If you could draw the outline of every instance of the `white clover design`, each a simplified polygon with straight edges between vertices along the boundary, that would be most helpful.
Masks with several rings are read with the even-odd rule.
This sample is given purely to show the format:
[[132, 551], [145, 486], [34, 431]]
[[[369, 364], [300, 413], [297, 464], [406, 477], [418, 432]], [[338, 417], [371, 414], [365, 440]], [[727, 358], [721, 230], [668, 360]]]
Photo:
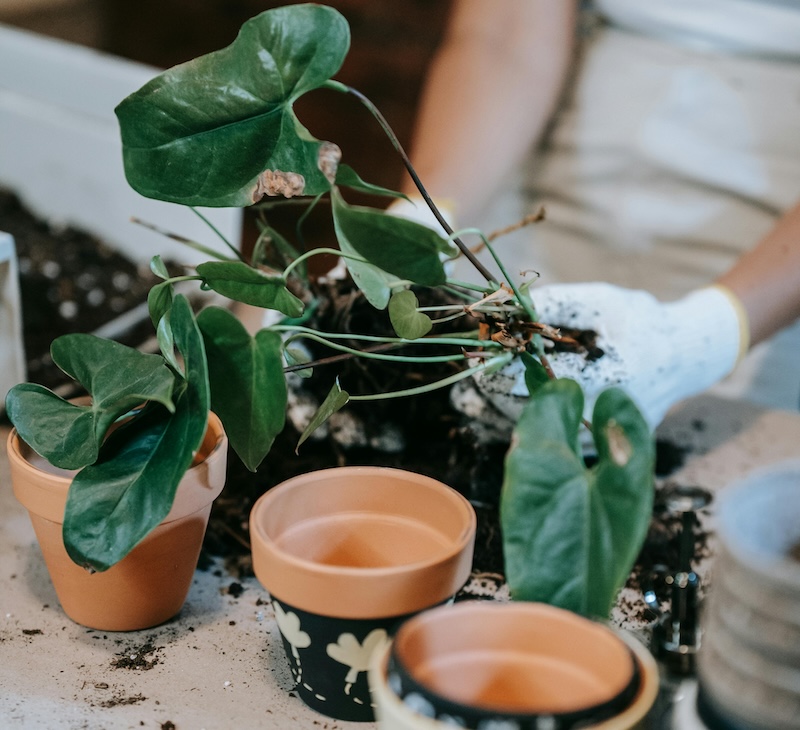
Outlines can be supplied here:
[[352, 633], [344, 633], [339, 636], [336, 643], [327, 644], [326, 653], [334, 660], [350, 668], [345, 678], [345, 693], [349, 694], [353, 683], [357, 680], [358, 674], [368, 670], [373, 653], [384, 645], [388, 640], [387, 632], [383, 629], [375, 629], [367, 635], [362, 645]]

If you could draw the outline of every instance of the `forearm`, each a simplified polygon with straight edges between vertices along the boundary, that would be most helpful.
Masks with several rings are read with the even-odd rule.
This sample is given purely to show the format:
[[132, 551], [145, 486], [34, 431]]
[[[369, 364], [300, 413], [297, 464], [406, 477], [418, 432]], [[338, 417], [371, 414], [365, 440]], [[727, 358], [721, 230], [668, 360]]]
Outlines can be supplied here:
[[800, 203], [781, 218], [777, 225], [761, 240], [757, 246], [739, 259], [732, 269], [719, 279], [719, 283], [729, 288], [741, 300], [749, 319], [750, 345], [757, 344], [800, 317]]
[[487, 197], [493, 193], [516, 164], [539, 138], [553, 111], [572, 57], [575, 8], [572, 0], [503, 0], [491, 4], [477, 0], [461, 0], [454, 5], [445, 40], [434, 61], [421, 100], [412, 146], [412, 160], [423, 182], [434, 197], [449, 199], [455, 204], [459, 219], [466, 221]]

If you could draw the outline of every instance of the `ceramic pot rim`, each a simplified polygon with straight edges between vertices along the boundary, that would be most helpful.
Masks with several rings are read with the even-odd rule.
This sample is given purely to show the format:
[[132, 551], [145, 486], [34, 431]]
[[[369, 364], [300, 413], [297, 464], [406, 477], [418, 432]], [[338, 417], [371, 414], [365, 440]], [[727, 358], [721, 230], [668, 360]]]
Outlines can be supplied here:
[[[397, 468], [373, 466], [354, 466], [323, 469], [293, 477], [270, 489], [257, 500], [251, 511], [250, 530], [255, 572], [266, 589], [278, 599], [307, 611], [343, 618], [377, 618], [416, 612], [451, 598], [469, 577], [477, 520], [476, 514], [469, 501], [454, 489], [430, 477]], [[264, 524], [265, 517], [285, 495], [291, 494], [294, 489], [327, 480], [332, 476], [371, 479], [392, 477], [434, 492], [457, 514], [460, 524], [458, 536], [428, 558], [414, 562], [384, 567], [339, 566], [321, 563], [295, 555], [281, 548], [266, 530]], [[402, 593], [414, 575], [427, 585], [425, 599], [410, 597], [406, 600]], [[306, 598], [309, 592], [327, 595], [325, 606], [311, 605]], [[352, 606], [366, 595], [372, 607], [364, 615]]]
[[[11, 428], [7, 440], [7, 453], [12, 469], [19, 470], [28, 484], [22, 485], [19, 479], [12, 479], [15, 496], [27, 509], [44, 518], [61, 524], [68, 491], [74, 476], [68, 472], [61, 474], [42, 469], [31, 463], [24, 453], [23, 442], [15, 428]], [[181, 482], [191, 473], [217, 468], [217, 463], [227, 458], [227, 437], [219, 417], [214, 412], [209, 412], [207, 431], [197, 453], [205, 452], [204, 458], [190, 467]], [[168, 523], [186, 516], [202, 508], [217, 497], [224, 485], [224, 474], [222, 480], [212, 479], [214, 488], [201, 500], [187, 500], [187, 504], [182, 508], [178, 503], [181, 490], [176, 493], [176, 503], [161, 524]], [[36, 498], [36, 492], [45, 492], [48, 496], [44, 505], [42, 498]], [[24, 447], [34, 453], [26, 443]]]
[[[756, 551], [742, 544], [741, 536], [731, 523], [733, 510], [742, 509], [738, 505], [743, 501], [747, 502], [764, 498], [764, 481], [772, 482], [773, 487], [777, 484], [778, 489], [794, 490], [800, 500], [800, 486], [792, 486], [800, 483], [800, 459], [788, 459], [779, 463], [757, 469], [742, 479], [730, 485], [720, 497], [717, 512], [717, 532], [721, 549], [728, 553], [740, 566], [764, 584], [777, 584], [795, 593], [800, 592], [800, 562], [787, 557]], [[786, 477], [786, 487], [780, 480]]]
[[[426, 611], [404, 623], [395, 637], [388, 661], [388, 671], [395, 674], [406, 690], [432, 699], [436, 705], [447, 713], [464, 717], [470, 725], [488, 720], [512, 720], [533, 728], [541, 717], [553, 718], [557, 727], [569, 727], [589, 721], [610, 718], [629, 705], [638, 692], [641, 683], [640, 668], [632, 651], [615, 633], [602, 623], [590, 620], [569, 611], [542, 603], [504, 603], [477, 601], [470, 601]], [[619, 671], [610, 674], [615, 684], [607, 697], [596, 702], [558, 711], [544, 709], [535, 713], [502, 708], [484, 709], [462, 704], [458, 700], [420, 683], [399, 648], [405, 645], [412, 650], [415, 645], [426, 655], [426, 648], [429, 644], [426, 633], [439, 627], [445, 630], [459, 620], [489, 626], [502, 620], [504, 625], [516, 619], [517, 625], [542, 626], [542, 622], [556, 622], [550, 629], [560, 632], [581, 633], [581, 643], [590, 642], [606, 651], [610, 650], [620, 662]], [[488, 634], [472, 634], [466, 638], [462, 637], [442, 652], [452, 650], [457, 654], [465, 650], [481, 650], [491, 652], [495, 649], [501, 653], [519, 648], [523, 650], [531, 641], [538, 646], [538, 642], [532, 634], [528, 639], [523, 635], [513, 646], [503, 643], [495, 647]]]
[[[658, 667], [654, 658], [650, 652], [640, 641], [624, 630], [610, 629], [626, 644], [633, 654], [639, 670], [641, 679], [638, 691], [628, 706], [614, 717], [586, 726], [586, 730], [629, 730], [644, 717], [653, 705], [659, 692], [660, 680]], [[389, 641], [372, 655], [369, 671], [370, 688], [375, 701], [379, 708], [383, 705], [393, 716], [407, 719], [407, 727], [416, 730], [441, 730], [442, 725], [431, 718], [419, 715], [406, 706], [388, 686], [386, 672], [393, 641]]]

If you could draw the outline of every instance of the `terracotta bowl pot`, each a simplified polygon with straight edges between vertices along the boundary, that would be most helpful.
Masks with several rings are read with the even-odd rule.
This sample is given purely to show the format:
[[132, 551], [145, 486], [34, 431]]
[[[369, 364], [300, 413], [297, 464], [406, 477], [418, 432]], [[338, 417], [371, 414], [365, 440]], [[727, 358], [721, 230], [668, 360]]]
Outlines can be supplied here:
[[91, 628], [110, 631], [129, 631], [147, 628], [164, 622], [179, 612], [187, 596], [197, 563], [213, 500], [219, 495], [225, 483], [227, 452], [227, 438], [219, 419], [213, 412], [209, 417], [208, 429], [195, 461], [180, 483], [172, 509], [164, 520], [121, 561], [106, 571], [92, 574], [70, 560], [63, 543], [62, 526], [68, 490], [74, 473], [53, 467], [23, 442], [13, 429], [7, 443], [14, 495], [27, 509], [47, 567], [62, 609], [73, 621]]
[[269, 490], [252, 508], [250, 524], [254, 572], [271, 596], [298, 693], [309, 706], [325, 714], [343, 720], [370, 721], [374, 718], [366, 675], [372, 651], [381, 645], [405, 617], [450, 599], [470, 575], [476, 527], [475, 511], [463, 496], [436, 480], [403, 470], [378, 467], [347, 467], [323, 470], [299, 476]]
[[698, 702], [701, 718], [710, 726], [779, 730], [798, 727], [800, 715], [800, 461], [793, 460], [755, 472], [722, 492], [717, 505], [717, 542], [708, 598], [703, 615], [703, 642], [698, 659]]
[[552, 606], [529, 603], [468, 602], [429, 610], [408, 620], [398, 631], [392, 644], [375, 657], [369, 674], [379, 725], [387, 730], [429, 730], [446, 727], [512, 727], [519, 730], [532, 730], [544, 726], [557, 730], [576, 727], [614, 729], [631, 728], [649, 711], [658, 691], [658, 670], [648, 651], [633, 638], [623, 637], [605, 626]]

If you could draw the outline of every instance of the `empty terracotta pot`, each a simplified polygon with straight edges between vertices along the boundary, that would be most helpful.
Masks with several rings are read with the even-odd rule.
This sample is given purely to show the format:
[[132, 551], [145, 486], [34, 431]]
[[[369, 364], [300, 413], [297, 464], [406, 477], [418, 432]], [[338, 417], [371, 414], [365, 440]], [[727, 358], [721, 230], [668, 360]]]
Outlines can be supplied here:
[[194, 465], [188, 471], [179, 485], [173, 506], [167, 517], [122, 560], [106, 571], [91, 574], [70, 559], [63, 544], [62, 525], [68, 490], [74, 473], [53, 467], [23, 442], [13, 429], [9, 436], [7, 447], [15, 496], [27, 509], [48, 570], [62, 608], [73, 621], [91, 628], [110, 631], [129, 631], [147, 628], [164, 622], [179, 612], [187, 596], [197, 563], [213, 500], [219, 495], [225, 483], [227, 452], [227, 438], [216, 414], [210, 414], [208, 428]]
[[635, 639], [625, 639], [607, 627], [567, 611], [542, 604], [522, 603], [469, 602], [435, 608], [411, 618], [399, 629], [391, 646], [375, 657], [369, 674], [380, 726], [389, 730], [426, 730], [454, 726], [472, 728], [499, 727], [529, 730], [546, 727], [556, 730], [577, 727], [616, 729], [633, 727], [651, 708], [658, 690], [658, 672], [654, 659]]
[[250, 520], [254, 572], [271, 596], [298, 694], [313, 709], [342, 720], [369, 721], [374, 718], [366, 675], [372, 652], [383, 644], [405, 617], [450, 599], [466, 581], [470, 573], [476, 526], [475, 512], [465, 497], [434, 479], [402, 470], [377, 467], [346, 467], [319, 471], [299, 476], [271, 489], [255, 503]]

